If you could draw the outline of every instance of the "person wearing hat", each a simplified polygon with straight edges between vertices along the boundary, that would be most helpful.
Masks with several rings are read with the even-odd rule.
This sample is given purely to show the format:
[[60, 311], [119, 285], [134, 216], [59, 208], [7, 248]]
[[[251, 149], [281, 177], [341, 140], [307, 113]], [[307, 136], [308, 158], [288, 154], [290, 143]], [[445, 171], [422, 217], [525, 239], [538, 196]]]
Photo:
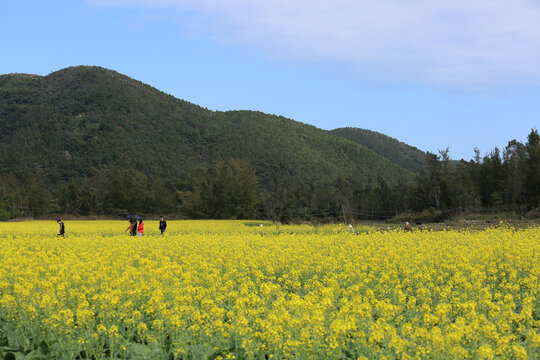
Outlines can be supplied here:
[[410, 222], [405, 222], [405, 225], [404, 230], [407, 231], [412, 231], [411, 227], [409, 223]]

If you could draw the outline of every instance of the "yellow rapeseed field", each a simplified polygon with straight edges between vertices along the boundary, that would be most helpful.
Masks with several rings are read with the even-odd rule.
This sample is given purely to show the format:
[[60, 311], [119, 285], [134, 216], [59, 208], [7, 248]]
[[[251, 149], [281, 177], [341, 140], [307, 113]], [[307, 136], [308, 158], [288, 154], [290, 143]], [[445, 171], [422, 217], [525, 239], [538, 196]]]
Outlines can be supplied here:
[[518, 229], [503, 226], [483, 231], [377, 231], [365, 227], [355, 234], [348, 233], [346, 225], [307, 226], [276, 226], [269, 223], [234, 221], [169, 221], [165, 236], [160, 236], [157, 221], [147, 221], [143, 238], [127, 236], [123, 231], [128, 225], [126, 221], [66, 221], [66, 238], [55, 237], [59, 226], [53, 220], [0, 224], [0, 358], [35, 359], [116, 358], [147, 359], [534, 359], [540, 358], [540, 228]]

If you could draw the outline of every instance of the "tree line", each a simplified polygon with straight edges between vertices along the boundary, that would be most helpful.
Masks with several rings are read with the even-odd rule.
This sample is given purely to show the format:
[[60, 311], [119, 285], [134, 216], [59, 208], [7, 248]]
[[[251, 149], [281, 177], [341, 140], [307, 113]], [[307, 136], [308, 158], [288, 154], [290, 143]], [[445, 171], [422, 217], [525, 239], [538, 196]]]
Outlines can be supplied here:
[[502, 151], [496, 148], [482, 157], [479, 150], [475, 148], [475, 157], [469, 161], [455, 161], [450, 158], [449, 149], [440, 150], [438, 154], [426, 153], [426, 166], [412, 182], [393, 185], [381, 178], [376, 185], [368, 185], [352, 176], [339, 175], [324, 181], [300, 182], [282, 172], [279, 167], [269, 172], [265, 169], [265, 183], [261, 183], [256, 169], [245, 161], [233, 158], [218, 160], [208, 168], [194, 169], [186, 179], [166, 179], [131, 169], [114, 168], [96, 171], [92, 176], [69, 179], [58, 184], [50, 183], [40, 169], [25, 168], [14, 174], [0, 175], [0, 219], [4, 220], [17, 217], [38, 216], [54, 213], [82, 215], [121, 215], [134, 212], [145, 214], [170, 214], [186, 218], [216, 218], [231, 219], [254, 218], [279, 220], [284, 222], [309, 220], [328, 221], [353, 221], [359, 219], [381, 220], [396, 217], [424, 221], [439, 221], [456, 211], [473, 211], [477, 209], [495, 209], [510, 208], [524, 213], [540, 206], [540, 137], [537, 130], [532, 130], [525, 144], [512, 139]]

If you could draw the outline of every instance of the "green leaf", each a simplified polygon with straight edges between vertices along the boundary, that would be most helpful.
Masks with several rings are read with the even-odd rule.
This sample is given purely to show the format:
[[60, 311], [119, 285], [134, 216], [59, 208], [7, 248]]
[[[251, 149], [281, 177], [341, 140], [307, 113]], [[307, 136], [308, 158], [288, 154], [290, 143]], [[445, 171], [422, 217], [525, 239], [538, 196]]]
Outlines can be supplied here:
[[17, 351], [19, 352], [8, 352], [5, 354], [4, 355], [4, 360], [23, 360], [25, 359], [25, 355], [23, 352]]
[[151, 359], [152, 357], [152, 353], [151, 349], [147, 346], [143, 344], [135, 343], [133, 343], [129, 345], [129, 352], [131, 355], [130, 359], [140, 360], [147, 359]]
[[42, 353], [47, 355], [50, 352], [48, 344], [43, 340], [39, 345], [39, 349]]
[[24, 339], [18, 332], [14, 327], [6, 331], [6, 335], [8, 342], [9, 346], [16, 349], [21, 350], [24, 348]]
[[40, 350], [35, 350], [25, 355], [24, 360], [45, 360], [49, 359], [49, 357], [41, 352]]

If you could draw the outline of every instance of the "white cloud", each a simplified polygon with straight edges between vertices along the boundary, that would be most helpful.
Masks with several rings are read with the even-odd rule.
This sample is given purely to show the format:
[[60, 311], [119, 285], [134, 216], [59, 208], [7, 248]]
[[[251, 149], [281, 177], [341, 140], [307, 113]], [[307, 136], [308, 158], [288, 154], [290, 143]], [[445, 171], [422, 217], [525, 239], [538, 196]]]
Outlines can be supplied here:
[[191, 29], [224, 43], [254, 47], [263, 51], [266, 56], [276, 59], [309, 62], [332, 62], [351, 65], [362, 73], [376, 72], [374, 76], [384, 76], [457, 85], [481, 85], [503, 83], [540, 83], [540, 2], [533, 0], [409, 0], [264, 0], [86, 0], [94, 5], [141, 6], [149, 9], [164, 8], [183, 13], [187, 11], [196, 14], [198, 25]]

